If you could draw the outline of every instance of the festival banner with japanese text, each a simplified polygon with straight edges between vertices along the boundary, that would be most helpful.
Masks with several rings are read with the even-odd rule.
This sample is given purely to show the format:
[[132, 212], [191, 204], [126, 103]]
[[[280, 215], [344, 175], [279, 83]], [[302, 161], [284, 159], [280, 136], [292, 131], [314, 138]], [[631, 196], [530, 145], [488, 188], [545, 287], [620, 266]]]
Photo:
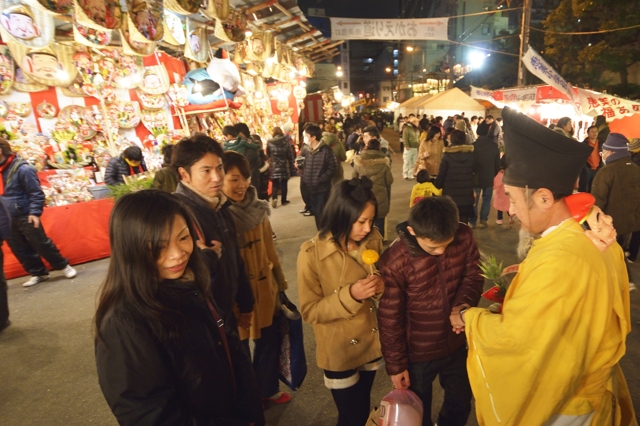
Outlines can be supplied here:
[[448, 40], [448, 18], [410, 19], [372, 19], [330, 18], [331, 22], [332, 39], [341, 40], [356, 40], [360, 39], [373, 40]]
[[610, 95], [583, 89], [578, 89], [582, 110], [584, 114], [591, 116], [603, 115], [609, 121], [640, 113], [640, 103]]
[[577, 115], [580, 116], [582, 113], [577, 105], [579, 102], [574, 91], [572, 86], [533, 49], [529, 45], [529, 47], [525, 55], [523, 56], [522, 61], [528, 70], [537, 77], [546, 83], [563, 92], [571, 99], [571, 103], [574, 108]]

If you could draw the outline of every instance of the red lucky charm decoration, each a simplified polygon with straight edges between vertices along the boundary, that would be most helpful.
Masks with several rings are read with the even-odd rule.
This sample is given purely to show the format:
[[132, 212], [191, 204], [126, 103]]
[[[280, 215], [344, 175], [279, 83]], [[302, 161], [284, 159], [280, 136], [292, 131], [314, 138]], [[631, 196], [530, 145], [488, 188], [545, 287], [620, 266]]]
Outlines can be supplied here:
[[565, 197], [565, 202], [569, 209], [570, 213], [573, 217], [582, 227], [585, 231], [585, 234], [601, 252], [605, 251], [616, 241], [617, 233], [613, 225], [611, 216], [605, 214], [599, 207], [595, 205], [595, 198], [590, 194], [581, 192]]
[[502, 313], [502, 306], [509, 284], [509, 280], [505, 277], [510, 274], [517, 273], [520, 264], [513, 265], [503, 268], [503, 263], [498, 264], [496, 258], [490, 255], [487, 259], [482, 261], [480, 265], [482, 272], [481, 276], [493, 282], [494, 286], [482, 294], [482, 297], [495, 304], [490, 307], [491, 311], [495, 313]]
[[593, 207], [595, 204], [595, 197], [588, 193], [583, 192], [579, 192], [566, 197], [565, 196], [565, 201], [573, 218], [581, 224], [585, 221], [591, 212]]

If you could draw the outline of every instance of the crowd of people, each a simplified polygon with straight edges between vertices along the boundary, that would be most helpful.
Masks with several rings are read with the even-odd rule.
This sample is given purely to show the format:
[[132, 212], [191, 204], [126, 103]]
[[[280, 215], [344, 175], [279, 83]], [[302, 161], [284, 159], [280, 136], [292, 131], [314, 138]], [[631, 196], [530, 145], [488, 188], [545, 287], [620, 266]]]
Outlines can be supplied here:
[[[372, 386], [377, 371], [384, 368], [395, 388], [413, 390], [424, 403], [423, 425], [431, 426], [432, 383], [438, 376], [445, 393], [437, 425], [466, 425], [474, 397], [479, 424], [585, 425], [600, 424], [635, 425], [635, 414], [619, 363], [630, 328], [629, 296], [630, 278], [622, 245], [632, 251], [634, 237], [640, 242], [640, 202], [626, 190], [640, 180], [640, 167], [633, 163], [626, 138], [611, 132], [600, 145], [591, 136], [584, 144], [508, 108], [503, 111], [504, 127], [492, 117], [407, 118], [401, 122], [404, 179], [417, 179], [406, 220], [396, 226], [397, 238], [389, 238], [386, 222], [392, 194], [391, 147], [380, 135], [380, 121], [336, 117], [322, 128], [314, 124], [303, 125], [301, 145], [296, 146], [291, 127], [275, 129], [265, 144], [243, 122], [223, 128], [224, 143], [198, 133], [165, 150], [165, 164], [152, 189], [127, 194], [117, 201], [110, 222], [111, 262], [99, 295], [94, 325], [96, 359], [100, 387], [115, 417], [121, 425], [157, 424], [264, 425], [264, 409], [291, 401], [291, 394], [279, 391], [278, 374], [281, 351], [280, 304], [288, 288], [269, 218], [271, 209], [288, 205], [288, 179], [299, 174], [305, 215], [314, 217], [318, 233], [303, 244], [297, 256], [297, 283], [301, 318], [313, 326], [317, 362], [338, 412], [338, 426], [363, 426], [370, 415]], [[502, 223], [504, 212], [519, 220], [529, 245], [499, 314], [478, 307], [484, 284], [473, 228], [486, 227], [492, 201]], [[19, 198], [5, 174], [20, 170], [8, 143], [0, 141], [0, 165], [6, 194], [16, 197], [10, 232], [0, 224], [0, 236], [11, 241], [21, 228], [38, 229], [37, 203]], [[605, 165], [598, 163], [590, 188], [601, 211], [588, 230], [575, 219], [567, 202], [579, 177], [594, 166], [594, 150]], [[125, 175], [144, 167], [136, 152], [128, 148], [112, 165]], [[72, 268], [58, 253], [51, 264], [54, 269]], [[351, 163], [351, 177], [344, 175], [343, 161]], [[640, 141], [632, 142], [631, 151], [640, 153]], [[36, 267], [33, 277], [47, 275]], [[367, 260], [372, 251], [380, 260]]]

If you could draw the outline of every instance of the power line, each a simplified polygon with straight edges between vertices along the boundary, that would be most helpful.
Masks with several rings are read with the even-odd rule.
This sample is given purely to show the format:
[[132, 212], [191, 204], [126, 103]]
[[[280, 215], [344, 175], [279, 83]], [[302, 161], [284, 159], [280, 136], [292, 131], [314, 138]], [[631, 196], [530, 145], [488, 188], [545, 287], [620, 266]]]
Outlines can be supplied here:
[[567, 32], [553, 31], [545, 30], [529, 26], [528, 29], [544, 33], [552, 34], [567, 35], [587, 35], [600, 34], [612, 32], [623, 31], [632, 29], [636, 28], [640, 28], [640, 25], [636, 25], [632, 26], [612, 29], [595, 31], [583, 32]]
[[517, 8], [502, 9], [498, 9], [489, 11], [467, 14], [452, 16], [447, 16], [435, 17], [432, 19], [442, 18], [446, 18], [453, 19], [457, 18], [475, 16], [505, 12], [511, 11], [522, 10], [522, 7], [515, 7]]
[[511, 53], [494, 50], [486, 48], [479, 47], [466, 43], [458, 42], [450, 40], [447, 41], [450, 43], [468, 47], [471, 47], [477, 50], [481, 50], [493, 53], [506, 55], [509, 56], [520, 57], [518, 56], [520, 55]]

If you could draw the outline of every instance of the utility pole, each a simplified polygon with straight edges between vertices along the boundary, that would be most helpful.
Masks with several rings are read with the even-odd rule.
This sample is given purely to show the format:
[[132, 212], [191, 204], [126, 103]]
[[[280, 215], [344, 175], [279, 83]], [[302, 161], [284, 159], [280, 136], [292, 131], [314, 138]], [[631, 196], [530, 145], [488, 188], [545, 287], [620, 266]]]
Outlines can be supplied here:
[[522, 25], [520, 39], [520, 48], [518, 68], [518, 86], [523, 86], [526, 84], [525, 73], [525, 69], [523, 64], [522, 59], [529, 44], [529, 36], [530, 32], [529, 28], [530, 24], [532, 0], [523, 0], [523, 6]]

